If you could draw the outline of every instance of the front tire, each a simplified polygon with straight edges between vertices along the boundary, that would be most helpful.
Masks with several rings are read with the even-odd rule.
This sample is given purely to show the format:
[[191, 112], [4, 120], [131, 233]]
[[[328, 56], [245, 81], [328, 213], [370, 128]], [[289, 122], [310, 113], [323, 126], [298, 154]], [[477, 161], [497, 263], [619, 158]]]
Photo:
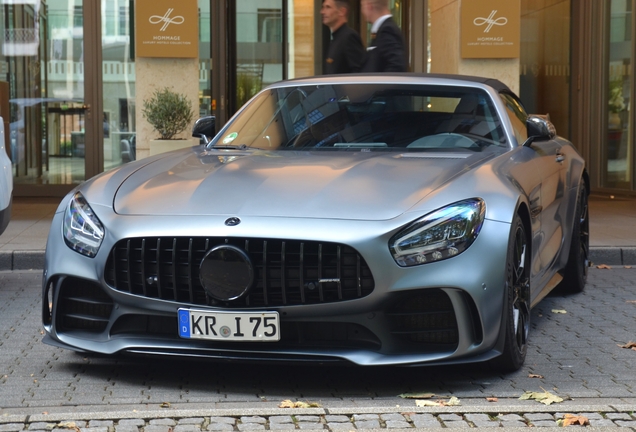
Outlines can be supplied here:
[[575, 218], [572, 229], [571, 243], [568, 257], [568, 261], [564, 270], [563, 279], [558, 288], [561, 292], [573, 294], [583, 292], [587, 280], [589, 249], [589, 219], [588, 196], [586, 187], [582, 180], [575, 211]]
[[512, 223], [507, 255], [504, 305], [505, 321], [504, 349], [501, 355], [494, 360], [494, 366], [499, 369], [512, 372], [521, 368], [526, 358], [530, 319], [530, 252], [526, 230], [520, 218], [517, 214]]

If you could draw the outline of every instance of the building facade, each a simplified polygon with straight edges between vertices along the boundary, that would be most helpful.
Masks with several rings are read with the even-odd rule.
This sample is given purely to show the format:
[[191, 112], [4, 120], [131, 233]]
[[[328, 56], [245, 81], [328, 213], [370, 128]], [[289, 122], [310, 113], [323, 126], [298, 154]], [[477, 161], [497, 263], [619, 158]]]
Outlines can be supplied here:
[[[321, 0], [182, 0], [176, 3], [195, 2], [199, 15], [195, 24], [198, 30], [198, 58], [151, 58], [139, 56], [136, 47], [136, 3], [154, 0], [0, 0], [0, 112], [5, 122], [7, 145], [13, 161], [15, 196], [61, 196], [77, 184], [101, 172], [148, 155], [153, 132], [141, 114], [144, 101], [156, 90], [167, 86], [189, 97], [197, 115], [215, 115], [220, 126], [248, 99], [265, 85], [279, 80], [321, 74], [330, 31], [321, 23]], [[571, 140], [586, 159], [594, 191], [636, 196], [636, 138], [633, 133], [636, 114], [630, 108], [636, 89], [631, 64], [635, 56], [633, 0], [505, 0], [518, 3], [519, 54], [511, 58], [466, 58], [460, 50], [463, 6], [483, 0], [390, 0], [391, 11], [406, 37], [410, 71], [424, 73], [455, 73], [489, 76], [502, 80], [520, 95], [530, 113], [549, 113], [559, 134]], [[354, 0], [349, 24], [361, 33], [364, 43], [370, 42], [369, 26], [360, 14], [360, 0]], [[491, 26], [504, 23], [489, 10], [483, 11]], [[168, 9], [157, 16], [177, 26]]]

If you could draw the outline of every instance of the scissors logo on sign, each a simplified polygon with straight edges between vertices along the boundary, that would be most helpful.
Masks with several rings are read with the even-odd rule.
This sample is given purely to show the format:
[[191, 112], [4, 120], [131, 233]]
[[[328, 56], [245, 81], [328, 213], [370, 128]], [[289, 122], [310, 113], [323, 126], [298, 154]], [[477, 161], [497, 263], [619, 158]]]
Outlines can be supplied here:
[[501, 17], [496, 19], [494, 18], [498, 10], [493, 10], [488, 18], [478, 17], [474, 19], [473, 23], [477, 26], [487, 25], [483, 33], [488, 33], [494, 25], [501, 26], [506, 25], [508, 21], [506, 17]]
[[173, 8], [169, 8], [166, 13], [162, 16], [154, 15], [149, 18], [149, 22], [152, 24], [157, 24], [164, 23], [160, 30], [161, 32], [165, 31], [170, 24], [174, 24], [178, 25], [183, 24], [185, 20], [183, 16], [178, 16], [171, 18], [170, 16], [174, 10]]

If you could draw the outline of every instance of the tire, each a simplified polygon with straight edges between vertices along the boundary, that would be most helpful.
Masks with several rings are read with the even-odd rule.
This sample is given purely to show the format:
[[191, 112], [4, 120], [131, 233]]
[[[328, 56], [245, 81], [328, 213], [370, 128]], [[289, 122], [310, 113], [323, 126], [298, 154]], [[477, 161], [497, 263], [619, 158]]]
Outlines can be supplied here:
[[568, 260], [563, 272], [563, 279], [557, 288], [562, 292], [571, 294], [583, 292], [587, 280], [589, 249], [589, 219], [588, 196], [585, 184], [582, 182], [579, 192], [575, 212], [575, 218], [572, 229], [571, 242], [569, 251]]
[[493, 360], [493, 366], [500, 370], [511, 372], [521, 368], [526, 358], [530, 320], [530, 253], [526, 231], [520, 217], [516, 215], [511, 227], [511, 231], [508, 248], [506, 267], [506, 280], [504, 290], [504, 312], [505, 316], [504, 325], [504, 348], [502, 354]]

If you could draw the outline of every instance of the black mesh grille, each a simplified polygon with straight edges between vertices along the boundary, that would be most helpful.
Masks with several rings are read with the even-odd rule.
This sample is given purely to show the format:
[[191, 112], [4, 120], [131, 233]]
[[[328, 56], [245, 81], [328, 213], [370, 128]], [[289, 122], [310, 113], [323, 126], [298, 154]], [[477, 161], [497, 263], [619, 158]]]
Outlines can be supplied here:
[[105, 279], [108, 284], [118, 290], [142, 296], [193, 304], [210, 305], [220, 305], [217, 301], [207, 296], [199, 280], [199, 265], [209, 249], [222, 244], [229, 244], [243, 249], [249, 256], [254, 266], [255, 282], [248, 295], [240, 299], [221, 304], [226, 307], [252, 307], [327, 303], [362, 298], [374, 290], [374, 281], [366, 262], [354, 249], [341, 244], [278, 240], [223, 238], [163, 238], [134, 238], [119, 241], [112, 250], [106, 268]]
[[56, 323], [59, 331], [72, 330], [81, 330], [96, 333], [103, 332], [108, 324], [113, 307], [113, 303], [109, 296], [99, 286], [92, 282], [70, 277], [64, 279], [61, 285], [59, 295], [57, 300], [59, 305], [57, 309]]
[[392, 334], [409, 342], [428, 344], [458, 344], [458, 328], [453, 306], [447, 294], [439, 289], [427, 289], [403, 296], [387, 312]]

